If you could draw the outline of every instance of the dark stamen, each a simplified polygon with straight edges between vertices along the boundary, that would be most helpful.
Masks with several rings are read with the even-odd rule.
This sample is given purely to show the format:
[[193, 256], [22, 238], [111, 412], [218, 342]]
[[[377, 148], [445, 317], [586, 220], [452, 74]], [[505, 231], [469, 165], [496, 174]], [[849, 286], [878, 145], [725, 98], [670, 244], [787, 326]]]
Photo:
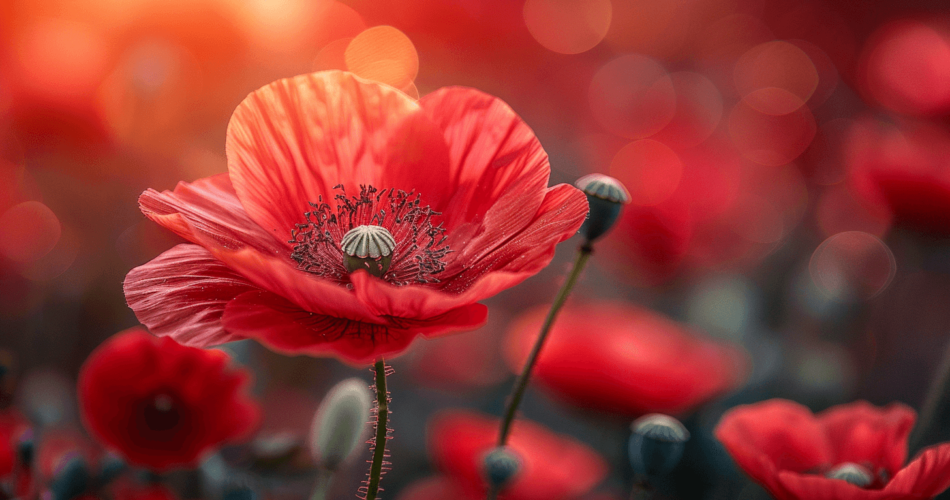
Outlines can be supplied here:
[[347, 197], [342, 185], [337, 185], [340, 193], [335, 195], [336, 205], [335, 210], [321, 198], [315, 203], [309, 203], [314, 210], [304, 213], [306, 223], [297, 224], [291, 234], [294, 247], [291, 256], [301, 270], [344, 284], [350, 283], [345, 263], [346, 257], [340, 246], [344, 235], [355, 227], [366, 225], [378, 225], [388, 230], [397, 242], [389, 268], [380, 278], [396, 285], [439, 283], [436, 275], [445, 269], [444, 257], [450, 252], [442, 225], [433, 225], [432, 218], [441, 214], [421, 205], [421, 196], [412, 192], [390, 189], [381, 191], [371, 186], [361, 184], [359, 196]]

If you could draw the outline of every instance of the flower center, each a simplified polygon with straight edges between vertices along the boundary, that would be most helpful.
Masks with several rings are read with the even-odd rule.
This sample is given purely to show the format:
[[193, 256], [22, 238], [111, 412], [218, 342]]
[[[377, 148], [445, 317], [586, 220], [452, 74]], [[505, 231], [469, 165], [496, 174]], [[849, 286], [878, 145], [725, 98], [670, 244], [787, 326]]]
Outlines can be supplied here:
[[873, 476], [869, 470], [857, 464], [849, 462], [845, 462], [833, 468], [826, 473], [826, 477], [846, 481], [861, 488], [869, 487], [873, 480]]
[[169, 430], [173, 428], [179, 423], [181, 416], [172, 397], [167, 394], [160, 393], [145, 407], [144, 414], [145, 423], [151, 430], [160, 432]]
[[294, 246], [291, 256], [299, 269], [342, 284], [349, 284], [349, 274], [360, 269], [396, 285], [439, 283], [437, 275], [445, 269], [444, 257], [451, 251], [446, 244], [445, 229], [439, 224], [434, 226], [432, 218], [441, 214], [421, 205], [421, 195], [394, 189], [380, 190], [368, 185], [361, 186], [359, 195], [349, 197], [339, 184], [340, 193], [334, 196], [335, 208], [321, 198], [315, 203], [309, 203], [314, 210], [304, 213], [306, 222], [298, 224], [292, 232], [290, 241]]

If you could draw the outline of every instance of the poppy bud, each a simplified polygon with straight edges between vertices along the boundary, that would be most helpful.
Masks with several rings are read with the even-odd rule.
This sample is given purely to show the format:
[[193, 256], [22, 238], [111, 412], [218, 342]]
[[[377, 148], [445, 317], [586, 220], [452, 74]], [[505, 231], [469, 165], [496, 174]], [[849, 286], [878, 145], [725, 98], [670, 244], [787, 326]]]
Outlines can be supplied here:
[[826, 473], [826, 477], [836, 479], [843, 480], [862, 488], [866, 487], [872, 483], [872, 474], [866, 468], [854, 463], [846, 462], [835, 467]]
[[64, 460], [62, 464], [58, 470], [50, 487], [53, 500], [70, 500], [82, 494], [88, 487], [90, 481], [89, 470], [84, 460], [78, 456], [73, 456]]
[[336, 470], [358, 446], [364, 433], [368, 428], [367, 424], [369, 420], [373, 397], [364, 381], [358, 378], [352, 378], [343, 381], [334, 386], [322, 402], [315, 415], [311, 430], [311, 454], [322, 469], [330, 471]]
[[485, 457], [484, 462], [484, 470], [485, 476], [491, 486], [500, 489], [510, 482], [517, 474], [520, 470], [521, 462], [519, 458], [510, 448], [504, 447], [498, 447], [489, 452]]
[[684, 444], [689, 438], [689, 433], [679, 421], [669, 416], [661, 414], [651, 414], [638, 418], [631, 426], [633, 433], [629, 442], [629, 452], [631, 465], [636, 473], [650, 477], [662, 476], [670, 472], [678, 463], [682, 455]]
[[612, 227], [619, 217], [622, 207], [629, 202], [630, 196], [626, 189], [617, 179], [601, 174], [591, 174], [582, 177], [575, 182], [575, 186], [587, 195], [589, 206], [589, 214], [580, 231], [590, 243], [603, 235]]

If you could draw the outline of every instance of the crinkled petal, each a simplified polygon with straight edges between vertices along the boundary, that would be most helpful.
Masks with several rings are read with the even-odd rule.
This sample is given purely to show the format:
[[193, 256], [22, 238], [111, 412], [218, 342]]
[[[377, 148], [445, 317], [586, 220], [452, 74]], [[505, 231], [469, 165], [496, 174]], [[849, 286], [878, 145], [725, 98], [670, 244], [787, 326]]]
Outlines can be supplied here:
[[838, 464], [846, 462], [874, 464], [875, 467], [885, 467], [891, 478], [905, 463], [907, 452], [907, 440], [916, 419], [916, 412], [905, 405], [895, 403], [881, 409], [863, 401], [844, 405], [836, 406], [818, 415], [818, 420], [823, 427], [834, 454], [833, 463]]
[[216, 248], [211, 251], [216, 258], [260, 288], [281, 296], [307, 312], [341, 318], [347, 320], [382, 323], [381, 319], [371, 312], [369, 308], [358, 300], [356, 294], [336, 284], [308, 274], [293, 267], [288, 260], [268, 256], [248, 248], [236, 251]]
[[893, 479], [886, 485], [884, 491], [888, 493], [914, 495], [908, 498], [930, 499], [944, 491], [950, 486], [950, 442], [924, 449], [913, 461], [895, 475]]
[[432, 207], [443, 207], [449, 195], [447, 148], [436, 127], [414, 101], [398, 90], [339, 71], [326, 71], [278, 80], [250, 94], [235, 110], [228, 128], [226, 148], [230, 175], [238, 197], [251, 218], [267, 230], [288, 237], [295, 224], [302, 223], [310, 202], [327, 201], [340, 192], [333, 187], [342, 184], [349, 195], [357, 194], [360, 184], [370, 184], [380, 189], [393, 188], [419, 192]]
[[455, 330], [476, 328], [485, 322], [487, 309], [479, 304], [450, 311], [427, 322], [396, 320], [382, 324], [351, 321], [331, 316], [309, 313], [283, 298], [269, 292], [260, 291], [243, 294], [228, 305], [223, 320], [228, 331], [246, 338], [253, 338], [279, 352], [320, 356], [335, 355], [353, 364], [366, 364], [382, 357], [389, 357], [405, 350], [417, 335], [427, 335]]
[[521, 210], [508, 210], [498, 216], [515, 228], [524, 227], [542, 200], [550, 172], [548, 157], [534, 133], [508, 105], [499, 99], [474, 89], [459, 87], [446, 87], [438, 90], [422, 98], [419, 104], [442, 130], [449, 149], [452, 169], [450, 183], [455, 194], [451, 203], [452, 210], [446, 213], [446, 227], [451, 229], [463, 222], [476, 222], [486, 218], [490, 210], [499, 211], [496, 206], [501, 199], [517, 189]]
[[173, 191], [159, 192], [148, 188], [139, 198], [139, 205], [142, 212], [150, 219], [193, 243], [206, 244], [211, 241], [216, 246], [232, 249], [250, 247], [267, 254], [274, 255], [287, 253], [289, 234], [270, 234], [249, 218], [237, 197], [227, 174], [218, 174], [192, 183], [180, 182]]
[[[501, 271], [524, 274], [525, 278], [535, 274], [548, 265], [553, 258], [556, 245], [577, 233], [588, 213], [588, 203], [585, 195], [573, 186], [562, 184], [547, 190], [542, 203], [528, 225], [517, 230], [507, 227], [501, 222], [485, 225], [486, 232], [477, 236], [464, 246], [453, 245], [458, 238], [452, 238], [448, 246], [457, 252], [444, 274], [444, 290], [459, 293], [464, 292], [475, 281], [489, 273]], [[519, 201], [503, 199], [498, 205], [509, 202], [518, 207]], [[488, 297], [483, 295], [478, 300]]]
[[724, 414], [715, 430], [715, 435], [723, 444], [737, 464], [754, 479], [774, 493], [780, 491], [776, 478], [778, 471], [804, 472], [823, 465], [829, 465], [833, 455], [822, 428], [807, 408], [791, 401], [774, 399], [752, 405], [737, 406]]
[[220, 319], [227, 303], [239, 295], [256, 288], [252, 283], [214, 258], [210, 252], [197, 245], [181, 244], [165, 252], [146, 264], [130, 271], [123, 283], [126, 299], [139, 321], [157, 335], [170, 336], [181, 344], [205, 347], [236, 340], [222, 328]]

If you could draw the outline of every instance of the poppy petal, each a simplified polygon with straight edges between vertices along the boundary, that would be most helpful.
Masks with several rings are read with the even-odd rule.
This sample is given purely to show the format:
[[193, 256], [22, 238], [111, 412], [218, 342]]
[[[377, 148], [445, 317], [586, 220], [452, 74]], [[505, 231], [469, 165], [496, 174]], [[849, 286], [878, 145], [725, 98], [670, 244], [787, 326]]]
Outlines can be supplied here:
[[897, 500], [897, 498], [908, 498], [903, 496], [898, 497], [879, 490], [866, 490], [842, 480], [826, 478], [820, 475], [802, 474], [786, 471], [780, 471], [777, 476], [777, 481], [784, 491], [774, 493], [779, 500]]
[[774, 399], [752, 405], [737, 406], [725, 413], [715, 430], [715, 434], [739, 466], [754, 479], [773, 491], [777, 491], [776, 471], [783, 470], [802, 472], [830, 463], [832, 452], [823, 430], [808, 408], [788, 400]]
[[248, 246], [269, 254], [287, 253], [284, 234], [274, 237], [249, 218], [237, 197], [227, 174], [218, 174], [192, 183], [180, 182], [173, 191], [159, 192], [148, 188], [139, 198], [139, 205], [142, 212], [150, 219], [190, 241], [199, 244], [211, 240], [218, 246], [234, 249]]
[[950, 486], [950, 443], [944, 443], [924, 450], [909, 464], [897, 473], [883, 490], [888, 493], [911, 495], [915, 498], [932, 498], [944, 491]]
[[227, 302], [241, 294], [256, 288], [253, 284], [214, 258], [210, 252], [198, 245], [180, 244], [165, 252], [146, 264], [130, 271], [123, 283], [126, 299], [139, 321], [157, 335], [170, 336], [182, 344], [203, 347], [221, 344], [235, 339], [223, 329], [220, 320]]
[[259, 287], [269, 291], [287, 299], [308, 312], [332, 316], [348, 320], [382, 323], [367, 307], [359, 301], [354, 293], [334, 283], [312, 276], [293, 267], [289, 261], [279, 258], [269, 256], [248, 248], [232, 251], [215, 247], [211, 252], [215, 257]]
[[[444, 290], [459, 293], [464, 292], [470, 284], [486, 273], [502, 271], [524, 274], [524, 279], [538, 272], [550, 263], [554, 256], [556, 245], [577, 233], [588, 213], [588, 203], [584, 193], [570, 185], [562, 184], [547, 190], [542, 203], [528, 225], [517, 229], [511, 228], [501, 221], [502, 217], [495, 218], [495, 210], [506, 210], [505, 203], [510, 202], [512, 208], [522, 206], [517, 200], [507, 200], [508, 195], [494, 207], [486, 218], [486, 231], [461, 248], [451, 246], [459, 238], [451, 238], [449, 246], [458, 252], [453, 261], [453, 266], [446, 270]], [[481, 300], [502, 290], [497, 289], [475, 300]]]
[[474, 328], [484, 323], [488, 309], [480, 305], [456, 309], [428, 322], [399, 321], [394, 324], [365, 323], [310, 313], [301, 309], [294, 304], [272, 293], [260, 291], [245, 293], [231, 302], [225, 312], [223, 321], [228, 331], [241, 336], [258, 340], [278, 352], [319, 356], [336, 355], [353, 364], [367, 364], [387, 355], [405, 350], [417, 335], [431, 335], [431, 332]]
[[885, 467], [889, 475], [893, 476], [905, 463], [907, 452], [907, 440], [916, 419], [916, 412], [905, 405], [894, 403], [882, 409], [863, 401], [853, 403], [834, 407], [818, 415], [818, 420], [824, 428], [826, 435], [835, 455], [832, 461], [836, 464], [847, 462], [860, 463], [869, 463]]
[[419, 103], [429, 116], [441, 129], [448, 145], [452, 171], [450, 183], [455, 193], [451, 205], [455, 209], [446, 213], [446, 227], [450, 229], [461, 223], [481, 220], [500, 199], [518, 184], [522, 213], [512, 213], [509, 222], [514, 227], [523, 227], [540, 204], [549, 179], [550, 169], [548, 157], [534, 133], [506, 103], [497, 98], [471, 88], [447, 87], [438, 90], [422, 98]]
[[[330, 201], [339, 191], [333, 188], [341, 184], [349, 194], [355, 194], [362, 183], [380, 188], [415, 189], [434, 207], [445, 205], [438, 197], [448, 184], [447, 152], [435, 125], [431, 124], [417, 103], [399, 90], [340, 71], [326, 71], [278, 80], [250, 94], [235, 110], [228, 128], [226, 148], [229, 172], [237, 194], [249, 216], [268, 231], [288, 237], [295, 224], [302, 222], [311, 202]], [[385, 181], [397, 182], [403, 180], [400, 173], [383, 173], [390, 172], [413, 172], [413, 185], [383, 185]]]

